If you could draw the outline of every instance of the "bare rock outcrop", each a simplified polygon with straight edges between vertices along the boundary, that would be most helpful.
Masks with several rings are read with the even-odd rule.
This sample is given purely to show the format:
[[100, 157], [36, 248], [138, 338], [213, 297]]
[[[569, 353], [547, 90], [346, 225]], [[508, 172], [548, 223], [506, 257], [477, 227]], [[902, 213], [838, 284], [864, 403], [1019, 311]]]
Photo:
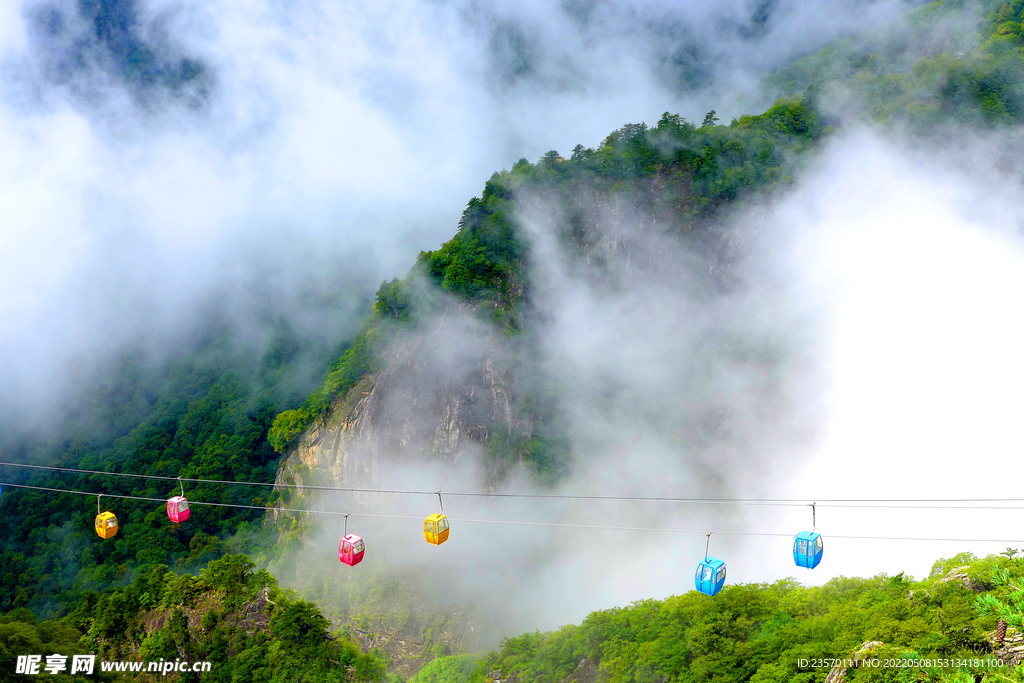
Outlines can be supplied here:
[[587, 658], [583, 658], [580, 662], [575, 670], [560, 683], [596, 683], [599, 679], [600, 671], [596, 662]]
[[945, 577], [939, 579], [939, 583], [959, 582], [964, 587], [975, 592], [979, 592], [984, 590], [984, 586], [968, 576], [969, 567], [966, 566], [952, 568]]
[[[584, 658], [579, 663], [574, 671], [568, 676], [560, 681], [560, 683], [596, 683], [600, 678], [600, 671], [597, 663], [590, 659]], [[519, 683], [519, 679], [514, 670], [503, 676], [503, 671], [499, 669], [488, 672], [484, 679], [490, 683]]]
[[[857, 667], [865, 660], [875, 657], [879, 648], [884, 647], [884, 643], [880, 641], [869, 641], [864, 643], [852, 656], [853, 664], [853, 668]], [[850, 667], [846, 667], [838, 665], [831, 669], [824, 683], [846, 683], [846, 673]]]
[[243, 604], [231, 621], [235, 625], [240, 626], [249, 636], [258, 631], [264, 631], [268, 629], [270, 620], [275, 604], [269, 598], [269, 588], [263, 587], [253, 600]]
[[197, 630], [201, 628], [201, 619], [209, 611], [219, 611], [223, 609], [221, 596], [213, 592], [209, 592], [200, 597], [197, 601], [184, 607], [165, 608], [161, 607], [148, 610], [140, 615], [141, 622], [144, 633], [148, 635], [163, 628], [176, 610], [180, 610], [185, 618], [187, 628], [191, 630]]
[[[476, 319], [470, 308], [452, 303], [427, 329], [408, 333], [392, 342], [383, 355], [380, 369], [366, 377], [344, 395], [304, 433], [279, 470], [277, 483], [317, 484], [359, 486], [370, 484], [396, 465], [437, 462], [454, 464], [469, 454], [481, 452], [497, 432], [521, 441], [531, 437], [534, 418], [521, 408], [514, 374], [509, 367], [514, 363], [512, 344]], [[497, 479], [502, 473], [497, 471], [488, 473]]]
[[1002, 638], [998, 638], [998, 630], [984, 634], [992, 645], [992, 654], [1009, 667], [1015, 667], [1024, 664], [1024, 634], [1013, 628], [1007, 628]]

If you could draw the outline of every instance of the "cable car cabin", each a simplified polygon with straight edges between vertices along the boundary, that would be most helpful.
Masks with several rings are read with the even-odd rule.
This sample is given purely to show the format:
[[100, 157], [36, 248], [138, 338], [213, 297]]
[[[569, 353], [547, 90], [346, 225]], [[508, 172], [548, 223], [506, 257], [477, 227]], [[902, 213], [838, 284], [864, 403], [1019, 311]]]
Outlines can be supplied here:
[[698, 566], [695, 575], [695, 581], [696, 589], [700, 592], [710, 596], [714, 596], [721, 590], [724, 585], [726, 577], [726, 565], [724, 561], [711, 557], [706, 557]]
[[353, 566], [362, 561], [365, 552], [365, 548], [363, 540], [360, 536], [353, 534], [347, 534], [340, 540], [338, 552], [340, 561], [346, 565]]
[[189, 505], [187, 499], [183, 496], [174, 496], [167, 501], [167, 514], [170, 520], [175, 523], [181, 523], [186, 521], [190, 515]]
[[816, 568], [822, 559], [823, 551], [823, 542], [820, 534], [805, 531], [801, 531], [794, 539], [793, 554], [796, 565], [805, 568]]
[[438, 545], [448, 540], [449, 532], [449, 525], [447, 517], [442, 514], [433, 514], [425, 518], [424, 525], [424, 535], [427, 542], [433, 544]]
[[108, 539], [116, 535], [118, 528], [118, 522], [115, 514], [108, 511], [97, 515], [95, 519], [95, 531], [101, 538]]

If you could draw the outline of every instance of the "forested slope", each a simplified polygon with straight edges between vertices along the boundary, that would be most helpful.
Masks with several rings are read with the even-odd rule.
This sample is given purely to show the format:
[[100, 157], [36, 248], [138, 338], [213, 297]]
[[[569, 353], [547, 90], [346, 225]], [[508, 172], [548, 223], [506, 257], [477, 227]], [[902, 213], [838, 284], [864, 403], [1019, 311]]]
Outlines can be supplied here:
[[1024, 113], [1024, 62], [1020, 51], [1024, 38], [1024, 3], [989, 0], [979, 3], [956, 1], [930, 2], [905, 14], [894, 26], [871, 34], [851, 36], [839, 41], [780, 70], [773, 79], [780, 92], [802, 92], [810, 88], [834, 98], [832, 110], [851, 121], [864, 115], [886, 125], [899, 125], [920, 132], [949, 135], [952, 125], [990, 126], [1019, 123]]
[[[412, 683], [449, 683], [591, 681], [750, 681], [754, 682], [823, 681], [834, 669], [834, 660], [918, 661], [914, 664], [842, 665], [846, 681], [906, 681], [981, 682], [1024, 681], [1024, 614], [1024, 558], [1010, 548], [1004, 554], [979, 560], [968, 553], [936, 562], [929, 577], [917, 582], [902, 575], [834, 579], [819, 587], [804, 587], [790, 579], [768, 584], [730, 585], [713, 598], [692, 591], [662, 600], [649, 600], [591, 614], [584, 622], [549, 633], [529, 633], [505, 639], [498, 650], [485, 654], [441, 655], [413, 676]], [[314, 605], [278, 588], [274, 578], [240, 554], [214, 561], [197, 575], [178, 575], [159, 565], [138, 574], [130, 586], [86, 594], [64, 619], [39, 622], [24, 608], [0, 616], [0, 679], [10, 675], [17, 654], [25, 652], [93, 653], [107, 661], [211, 661], [210, 673], [169, 675], [179, 680], [252, 681], [402, 680], [386, 670], [394, 664], [382, 650], [362, 653], [351, 637], [351, 626], [333, 627]]]
[[694, 591], [662, 600], [644, 600], [625, 607], [592, 613], [580, 626], [567, 626], [555, 632], [525, 634], [504, 640], [500, 649], [474, 661], [472, 656], [438, 658], [412, 679], [418, 683], [481, 683], [498, 679], [518, 683], [570, 680], [625, 681], [808, 682], [825, 680], [833, 666], [813, 660], [850, 660], [867, 642], [877, 643], [861, 657], [883, 660], [985, 660], [970, 666], [948, 665], [853, 667], [844, 675], [848, 681], [1024, 681], [1024, 667], [1009, 666], [1024, 657], [1024, 647], [1007, 653], [991, 642], [1000, 618], [1010, 625], [1009, 640], [1024, 646], [1024, 559], [1010, 549], [1004, 555], [978, 560], [967, 554], [936, 562], [929, 578], [917, 582], [902, 575], [834, 579], [819, 587], [803, 587], [794, 581], [728, 586], [713, 599]]
[[[0, 680], [21, 680], [14, 673], [17, 654], [95, 654], [98, 661], [145, 663], [163, 661], [210, 662], [210, 671], [161, 674], [102, 673], [98, 663], [92, 676], [75, 676], [74, 680], [156, 680], [264, 682], [275, 681], [382, 681], [387, 679], [387, 662], [378, 652], [362, 653], [354, 642], [335, 630], [315, 606], [278, 587], [274, 577], [259, 569], [244, 555], [229, 555], [212, 562], [197, 575], [173, 573], [166, 565], [155, 565], [137, 574], [133, 582], [121, 588], [86, 593], [64, 619], [39, 622], [23, 607], [0, 617]], [[72, 680], [66, 672], [51, 680]]]
[[[240, 343], [238, 335], [215, 324], [182, 354], [156, 362], [144, 352], [124, 353], [80, 402], [83, 407], [66, 416], [56, 415], [52, 435], [23, 437], [0, 444], [0, 460], [105, 472], [217, 480], [274, 481], [278, 457], [266, 440], [267, 429], [281, 408], [299, 403], [316, 381], [304, 376], [312, 354], [319, 364], [337, 350], [313, 352], [286, 326], [279, 326], [268, 349], [260, 354]], [[95, 497], [5, 487], [0, 498], [0, 513], [7, 529], [0, 553], [0, 610], [25, 606], [41, 616], [66, 613], [84, 592], [129, 580], [134, 567], [161, 564], [193, 570], [223, 554], [222, 542], [261, 517], [261, 511], [211, 507], [195, 508], [187, 525], [172, 524], [158, 503], [104, 498], [104, 507], [116, 513], [122, 525], [115, 539], [100, 544], [92, 528], [98, 502]], [[162, 499], [181, 491], [177, 482], [0, 467], [3, 481], [41, 487]], [[248, 505], [266, 505], [274, 499], [270, 488], [189, 483], [186, 492], [193, 500]]]
[[[530, 244], [516, 223], [524, 198], [541, 196], [554, 203], [565, 216], [562, 238], [584, 250], [591, 237], [587, 225], [593, 220], [578, 198], [585, 195], [592, 205], [603, 200], [628, 202], [670, 220], [661, 230], [691, 240], [695, 248], [710, 252], [720, 248], [712, 234], [717, 212], [743, 195], [771, 192], [790, 184], [804, 154], [825, 131], [815, 110], [801, 97], [780, 101], [762, 115], [741, 117], [727, 126], [715, 125], [713, 112], [699, 128], [679, 116], [666, 112], [654, 127], [633, 123], [611, 133], [596, 150], [577, 146], [567, 160], [552, 150], [534, 165], [523, 158], [509, 170], [495, 173], [485, 184], [482, 194], [468, 203], [455, 236], [435, 251], [422, 252], [407, 278], [383, 283], [377, 293], [373, 312], [347, 352], [333, 364], [324, 384], [300, 407], [277, 415], [268, 437], [276, 450], [284, 452], [306, 428], [367, 373], [372, 371], [393, 333], [432, 316], [446, 293], [474, 307], [483, 320], [510, 334], [522, 333], [530, 301]], [[521, 455], [549, 477], [564, 469], [556, 457], [558, 435], [548, 435], [548, 440], [534, 439], [532, 445], [515, 444]]]

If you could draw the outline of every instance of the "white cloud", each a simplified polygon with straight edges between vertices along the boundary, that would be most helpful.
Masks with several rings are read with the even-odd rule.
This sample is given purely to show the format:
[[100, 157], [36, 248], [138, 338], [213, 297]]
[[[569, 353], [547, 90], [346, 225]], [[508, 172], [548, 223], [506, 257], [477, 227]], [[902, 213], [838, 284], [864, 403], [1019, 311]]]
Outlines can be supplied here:
[[[1024, 380], [1024, 362], [1019, 351], [1024, 340], [1024, 245], [1019, 234], [1021, 185], [1007, 183], [985, 141], [963, 141], [946, 149], [913, 150], [862, 131], [841, 136], [831, 147], [822, 165], [779, 212], [803, 237], [806, 282], [817, 294], [826, 325], [828, 415], [819, 445], [809, 463], [786, 488], [794, 496], [826, 498], [1019, 498], [1015, 482], [1022, 474], [1018, 420], [1024, 405], [1019, 388]], [[1019, 539], [1020, 511], [920, 511], [822, 510], [818, 531], [837, 534], [953, 538]], [[920, 578], [935, 560], [967, 549], [981, 555], [1003, 550], [1007, 544], [871, 543], [834, 541], [817, 577], [906, 571]], [[972, 169], [962, 162], [966, 155], [975, 162]]]

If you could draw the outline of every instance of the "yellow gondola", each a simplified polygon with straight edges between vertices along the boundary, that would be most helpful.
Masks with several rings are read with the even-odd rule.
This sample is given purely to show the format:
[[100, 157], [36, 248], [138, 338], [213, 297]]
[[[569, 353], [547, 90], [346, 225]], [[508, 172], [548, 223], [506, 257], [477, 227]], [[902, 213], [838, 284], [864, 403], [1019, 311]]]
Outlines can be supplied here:
[[116, 515], [109, 511], [101, 512], [100, 500], [101, 496], [97, 496], [97, 514], [94, 524], [96, 533], [103, 539], [109, 539], [116, 535], [118, 528], [118, 521]]
[[449, 536], [449, 523], [447, 518], [443, 513], [443, 505], [440, 492], [438, 492], [439, 502], [441, 509], [440, 514], [432, 514], [425, 518], [423, 528], [425, 540], [429, 543], [439, 545], [447, 540]]

